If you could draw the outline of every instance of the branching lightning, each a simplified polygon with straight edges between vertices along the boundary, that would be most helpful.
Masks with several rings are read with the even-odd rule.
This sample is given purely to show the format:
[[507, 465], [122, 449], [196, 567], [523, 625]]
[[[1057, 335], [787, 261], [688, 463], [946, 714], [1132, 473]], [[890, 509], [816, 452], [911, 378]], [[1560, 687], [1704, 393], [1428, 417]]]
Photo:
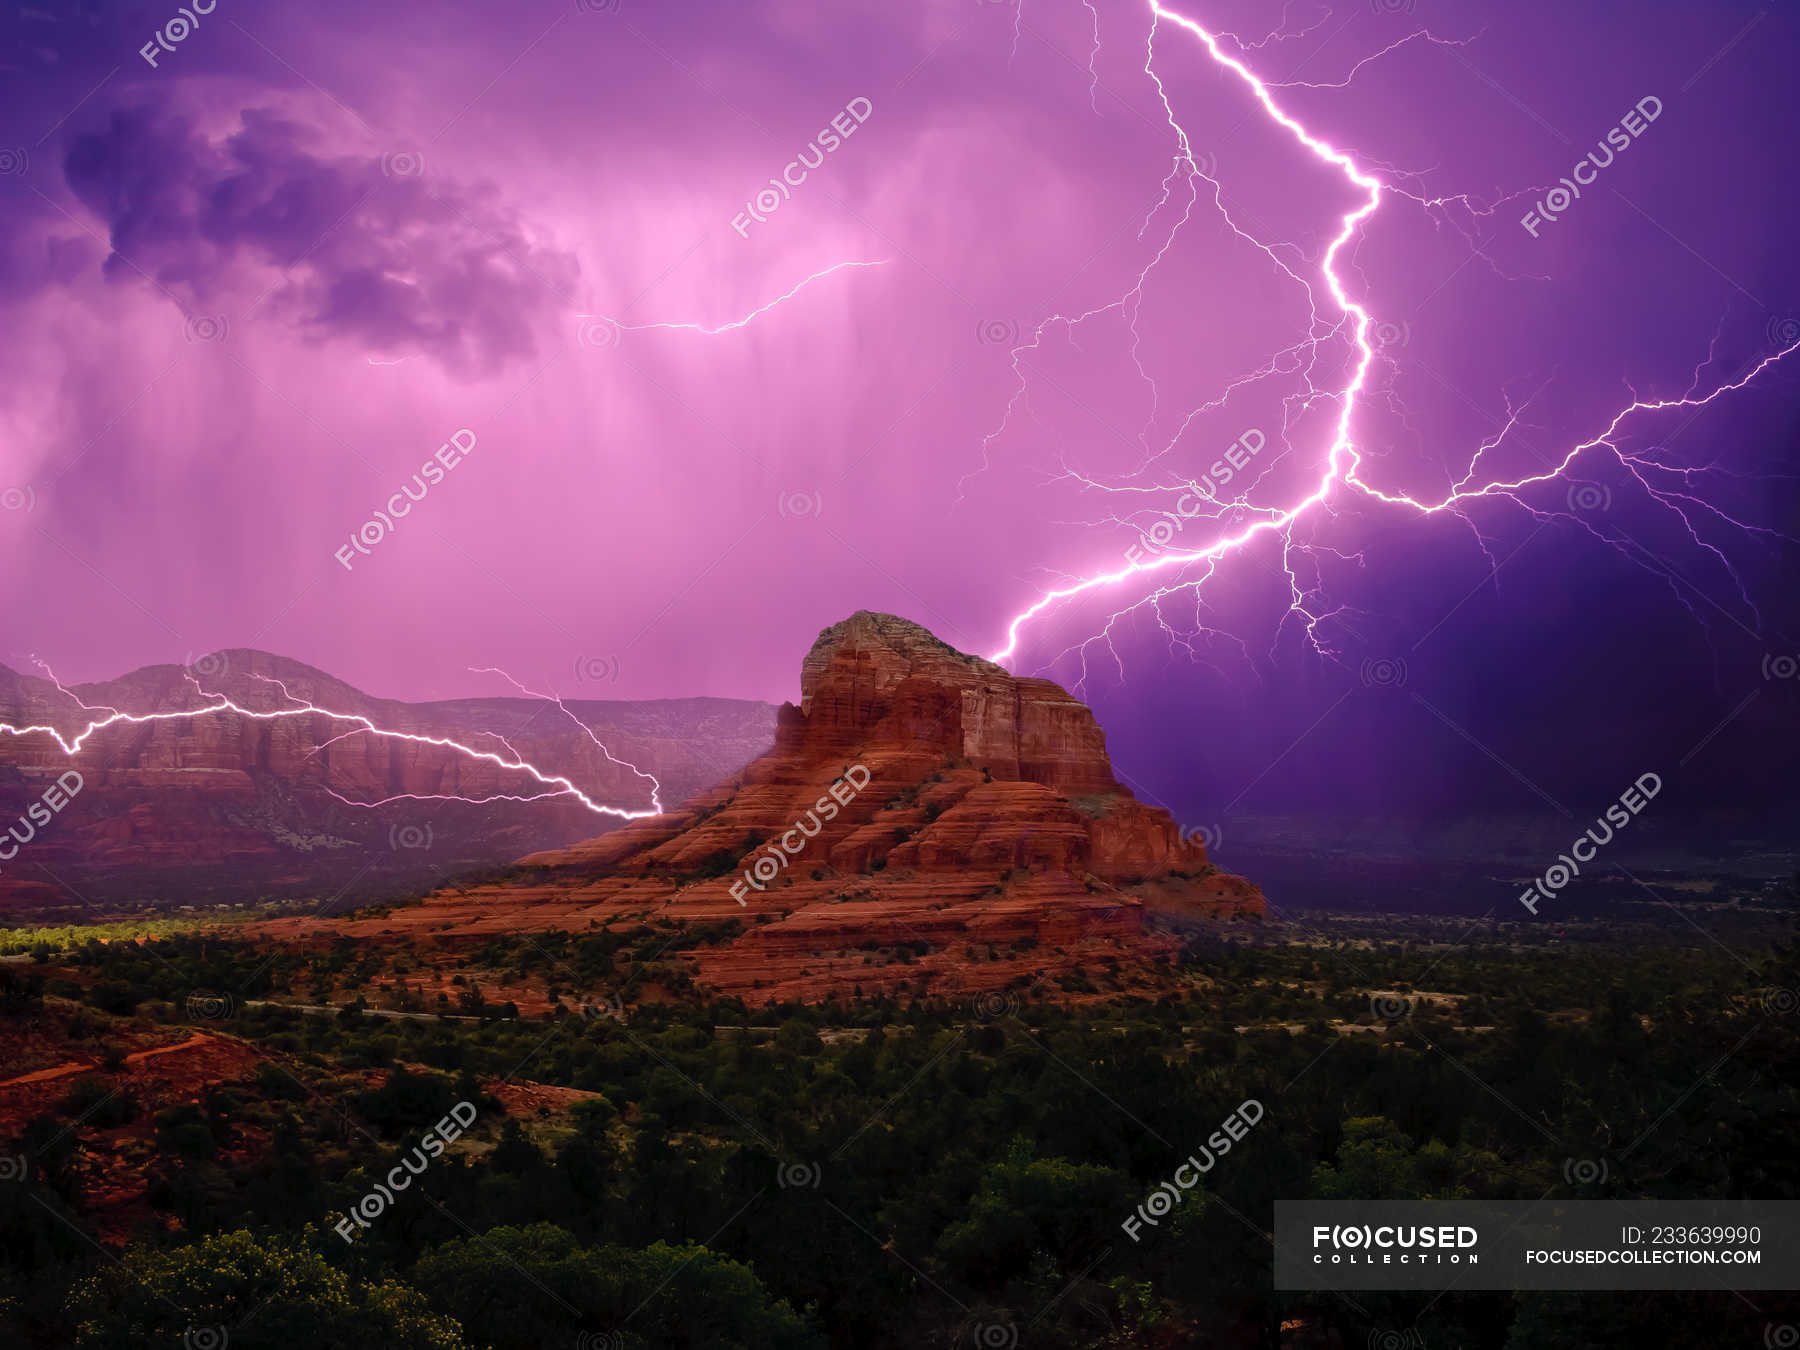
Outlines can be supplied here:
[[495, 667], [471, 668], [473, 673], [489, 673], [498, 675], [526, 696], [552, 702], [600, 751], [607, 761], [628, 770], [634, 775], [650, 784], [652, 814], [660, 814], [664, 809], [660, 800], [661, 785], [655, 777], [627, 761], [616, 758], [593, 730], [570, 710], [559, 695], [539, 693], [527, 688], [505, 671]]
[[[1132, 514], [1109, 518], [1122, 526], [1174, 493], [1184, 502], [1174, 531], [1196, 528], [1203, 538], [1061, 582], [1011, 617], [995, 662], [1017, 657], [1027, 629], [1052, 610], [1087, 594], [1129, 589], [1130, 598], [1093, 634], [1057, 655], [1079, 657], [1085, 679], [1088, 645], [1099, 640], [1118, 662], [1111, 634], [1128, 617], [1148, 607], [1172, 642], [1202, 660], [1195, 638], [1220, 639], [1249, 656], [1242, 639], [1206, 626], [1204, 592], [1225, 561], [1262, 541], [1277, 542], [1289, 600], [1281, 623], [1297, 619], [1314, 651], [1331, 656], [1321, 625], [1347, 622], [1356, 612], [1327, 599], [1327, 568], [1361, 563], [1361, 555], [1332, 547], [1318, 537], [1342, 509], [1354, 503], [1450, 517], [1463, 523], [1494, 570], [1495, 552], [1465, 507], [1501, 498], [1534, 517], [1572, 520], [1606, 543], [1618, 542], [1575, 514], [1536, 507], [1524, 494], [1568, 477], [1582, 457], [1603, 455], [1731, 575], [1747, 608], [1755, 610], [1729, 557], [1706, 538], [1697, 521], [1787, 538], [1734, 520], [1696, 494], [1697, 481], [1729, 469], [1666, 463], [1661, 446], [1630, 450], [1623, 442], [1628, 423], [1668, 411], [1700, 408], [1748, 385], [1800, 347], [1800, 336], [1777, 346], [1735, 379], [1708, 379], [1720, 345], [1718, 332], [1681, 396], [1634, 399], [1537, 471], [1511, 479], [1484, 470], [1522, 429], [1540, 389], [1522, 399], [1507, 398], [1507, 416], [1499, 431], [1478, 443], [1436, 498], [1416, 496], [1373, 481], [1379, 458], [1357, 443], [1358, 413], [1367, 403], [1395, 397], [1373, 376], [1391, 362], [1392, 340], [1345, 279], [1363, 230], [1391, 196], [1454, 225], [1477, 253], [1476, 228], [1529, 188], [1484, 203], [1468, 195], [1427, 195], [1420, 175], [1341, 148], [1309, 128], [1278, 101], [1276, 90], [1345, 88], [1368, 66], [1415, 41], [1463, 46], [1420, 30], [1358, 61], [1338, 81], [1264, 81], [1247, 63], [1259, 48], [1313, 31], [1288, 32], [1289, 0], [1277, 30], [1256, 42], [1210, 30], [1157, 0], [1149, 0], [1144, 66], [1175, 142], [1171, 162], [1137, 237], [1152, 236], [1149, 259], [1119, 298], [1078, 313], [1050, 315], [1010, 351], [1015, 385], [996, 426], [981, 440], [982, 467], [1028, 397], [1027, 361], [1054, 331], [1067, 335], [1103, 315], [1117, 314], [1129, 333], [1129, 353], [1150, 408], [1137, 434], [1138, 461], [1107, 480], [1064, 464], [1058, 477], [1132, 505]], [[1233, 235], [1299, 288], [1307, 309], [1306, 335], [1228, 381], [1220, 391], [1165, 424], [1158, 383], [1143, 361], [1139, 319], [1148, 286], [1205, 199]], [[1158, 39], [1165, 25], [1194, 40], [1272, 123], [1355, 192], [1313, 268], [1297, 244], [1260, 237], [1229, 208], [1214, 163], [1196, 150], [1158, 73]], [[489, 795], [403, 794], [351, 805], [374, 807], [401, 799], [532, 802], [570, 797], [594, 814], [632, 821], [663, 811], [656, 777], [617, 758], [557, 695], [536, 693], [497, 668], [485, 668], [528, 696], [552, 702], [605, 756], [649, 785], [649, 810], [601, 803], [566, 776], [537, 767], [500, 734], [485, 731], [503, 750], [481, 749], [450, 738], [384, 728], [362, 715], [317, 706], [267, 676], [254, 677], [278, 691], [280, 706], [250, 708], [186, 675], [198, 705], [144, 714], [87, 705], [44, 668], [51, 684], [88, 717], [72, 735], [49, 725], [0, 725], [0, 736], [49, 738], [70, 759], [106, 729], [224, 714], [262, 722], [314, 716], [339, 725], [312, 753], [353, 736], [371, 735], [438, 748], [524, 777], [523, 791]], [[1240, 393], [1275, 378], [1295, 380], [1265, 454], [1227, 496], [1211, 478], [1171, 474], [1170, 459], [1199, 418], [1226, 408]], [[771, 300], [728, 322], [625, 322], [608, 315], [588, 315], [600, 343], [621, 333], [663, 330], [718, 336], [739, 331], [840, 271], [887, 266], [878, 259], [843, 261], [814, 272]], [[1318, 466], [1276, 500], [1264, 500], [1271, 473], [1317, 454]], [[1183, 590], [1192, 595], [1194, 632], [1177, 632], [1163, 617], [1162, 604]], [[1100, 23], [1094, 0], [1081, 0], [1090, 15], [1089, 100], [1097, 112]], [[1319, 452], [1296, 445], [1316, 412], [1330, 427]], [[1023, 0], [1014, 7], [1014, 47], [1023, 23]], [[1152, 437], [1159, 425], [1174, 427], [1157, 445]]]
[[[594, 814], [629, 820], [660, 814], [659, 785], [652, 776], [611, 755], [587, 726], [578, 722], [610, 760], [653, 784], [651, 810], [625, 809], [596, 800], [567, 777], [537, 768], [508, 747], [511, 757], [469, 746], [450, 738], [386, 729], [364, 716], [324, 708], [292, 694], [280, 680], [258, 674], [253, 677], [276, 688], [289, 705], [273, 709], [251, 709], [218, 692], [206, 690], [191, 672], [184, 672], [185, 680], [205, 703], [193, 708], [139, 714], [86, 704], [63, 685], [39, 662], [56, 688], [87, 714], [104, 713], [90, 721], [71, 737], [52, 725], [16, 726], [0, 722], [0, 734], [21, 738], [38, 734], [49, 738], [72, 759], [94, 735], [117, 725], [144, 725], [189, 719], [215, 714], [230, 714], [257, 721], [276, 721], [313, 715], [349, 725], [346, 730], [315, 748], [313, 753], [349, 736], [366, 734], [440, 748], [505, 770], [522, 773], [545, 790], [521, 795], [498, 793], [478, 798], [454, 794], [398, 794], [375, 801], [354, 801], [326, 787], [327, 792], [350, 805], [373, 808], [398, 800], [438, 800], [482, 804], [495, 801], [530, 802], [569, 796]], [[559, 699], [551, 698], [570, 718], [574, 716]]]
[[716, 326], [711, 326], [695, 322], [655, 322], [628, 324], [608, 315], [581, 315], [577, 317], [607, 325], [617, 331], [643, 331], [662, 330], [695, 332], [708, 336], [717, 336], [744, 328], [756, 319], [791, 300], [812, 284], [846, 269], [860, 269], [886, 266], [891, 259], [853, 260], [838, 263], [813, 273], [782, 294], [735, 320]]
[[[1139, 237], [1172, 206], [1179, 208], [1149, 261], [1120, 298], [1076, 316], [1052, 315], [1012, 351], [1015, 389], [997, 425], [981, 442], [982, 465], [988, 464], [994, 440], [1005, 432], [1028, 387], [1022, 365], [1055, 325], [1072, 330], [1100, 314], [1116, 311], [1128, 322], [1131, 356], [1150, 392], [1152, 410], [1141, 434], [1147, 454], [1137, 467], [1111, 483], [1065, 468], [1063, 476], [1109, 494], [1182, 494], [1185, 505], [1177, 529], [1195, 520], [1217, 532], [1191, 547], [1167, 547], [1046, 591], [1009, 621], [997, 663], [1017, 656], [1025, 629], [1049, 610], [1077, 597], [1172, 573], [1107, 618], [1101, 630], [1058, 656], [1079, 655], [1085, 680], [1087, 644], [1110, 639], [1115, 624], [1148, 606], [1172, 641], [1187, 641], [1163, 620], [1160, 606], [1173, 592], [1191, 589], [1198, 617], [1204, 588], [1223, 560], [1263, 538], [1277, 539], [1290, 588], [1289, 614], [1300, 618], [1312, 647], [1323, 654], [1318, 625], [1343, 611], [1323, 609], [1315, 552], [1346, 558], [1296, 531], [1353, 499], [1461, 519], [1492, 564], [1488, 543], [1461, 508], [1484, 499], [1505, 498], [1533, 515], [1573, 518], [1604, 540], [1608, 538], [1575, 516], [1533, 507], [1520, 493], [1566, 476], [1582, 455], [1603, 450], [1738, 580], [1723, 552], [1700, 536], [1689, 510], [1740, 525], [1684, 489], [1700, 470], [1663, 465], [1650, 451], [1628, 451], [1619, 441], [1628, 421], [1663, 411], [1698, 408], [1748, 384], [1800, 346], [1795, 340], [1761, 358], [1741, 377], [1699, 392], [1713, 349], [1681, 397], [1633, 400], [1594, 434], [1572, 445], [1541, 472], [1509, 480], [1481, 478], [1482, 462], [1516, 431], [1531, 400], [1512, 406], [1502, 430], [1475, 448], [1465, 472], [1435, 501], [1379, 486], [1368, 478], [1355, 437], [1359, 400], [1372, 395], [1370, 372], [1387, 358], [1372, 312], [1351, 293], [1341, 273], [1363, 228], [1391, 193], [1448, 219], [1453, 209], [1474, 220], [1490, 216], [1505, 201], [1483, 204], [1466, 197], [1427, 197], [1378, 178], [1369, 166], [1308, 128], [1278, 102], [1272, 90], [1291, 86], [1260, 79], [1242, 59], [1256, 46], [1234, 38], [1239, 55], [1226, 51], [1220, 36], [1156, 0], [1151, 0], [1144, 72], [1152, 80], [1175, 140], [1175, 158]], [[1146, 435], [1157, 420], [1157, 387], [1140, 362], [1137, 312], [1151, 275], [1174, 245], [1202, 193], [1209, 184], [1214, 205], [1230, 229], [1303, 289], [1310, 313], [1308, 336], [1237, 379], [1217, 396], [1184, 415], [1162, 448], [1150, 451]], [[1159, 28], [1165, 23], [1197, 40], [1214, 62], [1241, 83], [1265, 115], [1356, 191], [1359, 203], [1342, 215], [1317, 269], [1331, 306], [1323, 315], [1314, 284], [1288, 261], [1292, 245], [1266, 243], [1241, 227], [1223, 201], [1219, 182], [1177, 118], [1155, 66]], [[1226, 498], [1205, 478], [1142, 483], [1172, 451], [1195, 418], [1224, 406], [1236, 392], [1274, 375], [1304, 377], [1306, 391], [1286, 397], [1278, 442], [1249, 485]], [[1287, 440], [1298, 416], [1317, 407], [1335, 411], [1319, 474], [1297, 498], [1270, 504], [1249, 499], [1274, 464], [1296, 452]], [[1349, 343], [1348, 373], [1332, 388], [1314, 384], [1324, 344], [1340, 337]], [[1368, 63], [1419, 37], [1442, 45], [1443, 40], [1418, 32], [1357, 63], [1345, 80], [1311, 88], [1340, 88]], [[1312, 577], [1302, 582], [1300, 558], [1311, 558]]]

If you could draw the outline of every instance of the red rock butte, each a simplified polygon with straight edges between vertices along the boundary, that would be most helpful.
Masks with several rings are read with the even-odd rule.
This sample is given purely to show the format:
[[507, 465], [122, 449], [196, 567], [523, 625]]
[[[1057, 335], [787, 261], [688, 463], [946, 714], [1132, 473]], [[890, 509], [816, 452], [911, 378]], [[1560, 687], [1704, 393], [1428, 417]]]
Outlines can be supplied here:
[[[568, 848], [528, 855], [500, 882], [438, 891], [416, 908], [331, 925], [334, 932], [365, 936], [428, 932], [445, 938], [645, 923], [742, 920], [741, 935], [686, 952], [701, 986], [756, 1002], [890, 991], [901, 985], [946, 996], [1006, 987], [1023, 977], [1106, 970], [1124, 982], [1178, 945], [1155, 918], [1203, 920], [1261, 916], [1264, 897], [1245, 879], [1221, 874], [1167, 812], [1138, 802], [1114, 777], [1100, 727], [1089, 709], [1052, 681], [1015, 677], [991, 662], [959, 652], [914, 622], [861, 610], [822, 632], [801, 664], [801, 702], [780, 708], [774, 746], [731, 778], [675, 810]], [[285, 920], [271, 930], [316, 931], [315, 925]]]

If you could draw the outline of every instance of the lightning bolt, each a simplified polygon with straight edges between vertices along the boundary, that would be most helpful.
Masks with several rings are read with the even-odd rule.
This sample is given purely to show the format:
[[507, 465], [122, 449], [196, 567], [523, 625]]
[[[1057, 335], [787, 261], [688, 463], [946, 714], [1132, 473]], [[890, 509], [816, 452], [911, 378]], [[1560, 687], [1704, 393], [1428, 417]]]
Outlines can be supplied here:
[[1279, 26], [1264, 37], [1253, 42], [1247, 41], [1237, 33], [1219, 32], [1220, 38], [1229, 38], [1243, 51], [1247, 52], [1259, 50], [1271, 43], [1304, 37], [1325, 24], [1331, 16], [1330, 7], [1321, 7], [1320, 15], [1312, 24], [1296, 31], [1289, 31], [1289, 19], [1295, 0], [1285, 0]]
[[[1701, 372], [1712, 362], [1712, 348], [1685, 395], [1660, 399], [1636, 398], [1542, 472], [1513, 479], [1476, 482], [1482, 459], [1513, 434], [1530, 401], [1513, 409], [1500, 432], [1473, 451], [1467, 471], [1436, 501], [1378, 487], [1362, 474], [1363, 458], [1353, 438], [1356, 414], [1380, 355], [1370, 309], [1351, 296], [1339, 262], [1390, 192], [1430, 208], [1459, 205], [1472, 216], [1490, 215], [1501, 203], [1481, 206], [1464, 197], [1427, 198], [1383, 182], [1353, 156], [1310, 130], [1280, 104], [1268, 83], [1222, 46], [1220, 36], [1156, 0], [1149, 0], [1150, 22], [1144, 70], [1154, 84], [1176, 140], [1175, 162], [1143, 227], [1147, 229], [1174, 197], [1178, 179], [1188, 202], [1124, 297], [1077, 316], [1053, 315], [1014, 351], [1015, 391], [995, 429], [981, 442], [984, 468], [994, 439], [1005, 431], [1026, 388], [1020, 361], [1039, 346], [1051, 324], [1074, 326], [1113, 309], [1129, 319], [1132, 359], [1137, 361], [1136, 309], [1150, 274], [1169, 251], [1200, 194], [1198, 182], [1210, 183], [1215, 206], [1236, 235], [1256, 248], [1303, 289], [1311, 311], [1308, 337], [1229, 385], [1225, 393], [1184, 416], [1170, 440], [1126, 478], [1136, 480], [1171, 451], [1197, 415], [1222, 407], [1236, 390], [1274, 374], [1304, 374], [1307, 392], [1284, 399], [1283, 444], [1295, 417], [1317, 406], [1336, 407], [1322, 467], [1309, 492], [1281, 506], [1252, 503], [1248, 489], [1222, 500], [1208, 483], [1194, 480], [1146, 487], [1102, 483], [1066, 469], [1063, 475], [1111, 493], [1161, 493], [1184, 490], [1204, 504], [1189, 513], [1220, 527], [1210, 540], [1190, 548], [1172, 548], [1047, 590], [1008, 622], [1005, 643], [990, 658], [1002, 664], [1017, 655], [1025, 628], [1053, 607], [1080, 596], [1201, 564], [1202, 575], [1159, 585], [1108, 618], [1101, 632], [1062, 653], [1079, 652], [1085, 681], [1087, 642], [1110, 639], [1112, 628], [1127, 614], [1148, 605], [1174, 639], [1159, 606], [1174, 591], [1192, 587], [1198, 613], [1200, 591], [1224, 559], [1265, 536], [1280, 539], [1291, 595], [1290, 613], [1301, 616], [1315, 650], [1321, 650], [1317, 626], [1342, 611], [1316, 612], [1310, 608], [1320, 587], [1303, 585], [1296, 574], [1295, 555], [1316, 549], [1343, 558], [1309, 539], [1297, 540], [1294, 529], [1312, 515], [1334, 516], [1337, 502], [1357, 497], [1431, 516], [1446, 512], [1466, 522], [1491, 562], [1485, 541], [1459, 508], [1484, 499], [1505, 498], [1542, 517], [1519, 493], [1562, 477], [1583, 453], [1604, 449], [1656, 501], [1676, 514], [1694, 542], [1714, 555], [1738, 579], [1722, 552], [1702, 538], [1681, 503], [1730, 520], [1715, 508], [1656, 480], [1675, 474], [1684, 487], [1695, 470], [1662, 465], [1648, 453], [1626, 452], [1616, 440], [1631, 419], [1674, 409], [1696, 409], [1747, 385], [1800, 346], [1797, 338], [1759, 360], [1742, 376], [1699, 395]], [[1154, 67], [1158, 29], [1163, 22], [1197, 39], [1215, 63], [1241, 83], [1268, 118], [1355, 190], [1359, 203], [1342, 215], [1318, 268], [1335, 317], [1322, 317], [1314, 286], [1282, 256], [1293, 246], [1267, 244], [1241, 228], [1223, 203], [1218, 180], [1197, 160]], [[1340, 387], [1322, 389], [1312, 382], [1321, 344], [1342, 334], [1355, 356]], [[1414, 34], [1358, 63], [1346, 80], [1320, 88], [1342, 87], [1365, 64], [1422, 35]], [[1151, 389], [1154, 423], [1155, 384], [1137, 367]]]
[[1301, 88], [1319, 90], [1347, 88], [1364, 67], [1415, 41], [1422, 40], [1438, 46], [1466, 46], [1478, 40], [1486, 31], [1485, 27], [1467, 39], [1440, 39], [1426, 30], [1418, 30], [1357, 61], [1342, 79], [1336, 81], [1312, 82], [1297, 80], [1265, 82], [1268, 88]]
[[[592, 813], [630, 821], [660, 814], [659, 785], [652, 792], [653, 809], [633, 810], [598, 802], [567, 777], [538, 768], [513, 751], [510, 757], [466, 745], [454, 739], [386, 729], [366, 717], [318, 706], [291, 693], [280, 680], [258, 675], [253, 677], [276, 688], [291, 706], [267, 710], [248, 708], [221, 693], [205, 690], [190, 672], [184, 672], [184, 679], [206, 703], [196, 708], [137, 714], [111, 708], [89, 706], [51, 676], [51, 682], [86, 714], [105, 713], [91, 720], [71, 738], [51, 725], [16, 726], [0, 721], [0, 735], [19, 737], [46, 735], [72, 760], [93, 735], [117, 725], [146, 725], [223, 713], [258, 721], [275, 721], [315, 715], [350, 727], [327, 744], [361, 733], [444, 749], [510, 771], [523, 773], [546, 790], [525, 795], [507, 794], [473, 797], [450, 794], [398, 794], [371, 802], [354, 801], [326, 787], [325, 791], [352, 806], [374, 807], [398, 800], [442, 800], [481, 804], [494, 801], [530, 802], [570, 796]], [[653, 777], [607, 753], [607, 758], [656, 784]]]
[[791, 300], [812, 284], [847, 269], [859, 269], [887, 266], [891, 259], [862, 261], [845, 261], [817, 271], [803, 279], [787, 291], [737, 319], [717, 326], [710, 326], [695, 322], [655, 322], [639, 324], [626, 324], [608, 315], [581, 315], [577, 317], [608, 325], [615, 331], [641, 331], [662, 330], [695, 332], [709, 336], [716, 336], [742, 329], [759, 317]]
[[551, 702], [587, 736], [609, 762], [624, 768], [651, 785], [652, 814], [660, 814], [663, 810], [660, 800], [661, 785], [655, 777], [626, 761], [616, 758], [590, 727], [570, 710], [559, 695], [538, 693], [527, 688], [506, 672], [497, 668], [471, 668], [471, 673], [489, 673], [498, 675], [527, 696]]

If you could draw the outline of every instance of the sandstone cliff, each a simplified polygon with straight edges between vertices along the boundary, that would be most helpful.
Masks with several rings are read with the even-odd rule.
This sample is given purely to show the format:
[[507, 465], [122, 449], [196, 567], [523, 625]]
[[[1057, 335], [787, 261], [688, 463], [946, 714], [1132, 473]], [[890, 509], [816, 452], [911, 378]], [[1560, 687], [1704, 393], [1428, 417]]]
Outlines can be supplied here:
[[1146, 921], [1149, 917], [1224, 918], [1260, 915], [1263, 897], [1244, 879], [1221, 875], [1166, 812], [1140, 803], [1113, 775], [1101, 729], [1088, 709], [1051, 681], [1013, 677], [997, 665], [956, 651], [918, 625], [890, 615], [860, 612], [822, 632], [801, 664], [800, 701], [780, 709], [773, 748], [733, 777], [674, 811], [585, 842], [524, 857], [515, 876], [497, 884], [440, 892], [415, 909], [348, 925], [353, 934], [430, 930], [440, 936], [648, 921], [741, 920], [744, 932], [693, 954], [701, 983], [751, 998], [814, 997], [907, 985], [945, 993], [1004, 987], [1028, 970], [1078, 975], [1164, 956], [1173, 944]]

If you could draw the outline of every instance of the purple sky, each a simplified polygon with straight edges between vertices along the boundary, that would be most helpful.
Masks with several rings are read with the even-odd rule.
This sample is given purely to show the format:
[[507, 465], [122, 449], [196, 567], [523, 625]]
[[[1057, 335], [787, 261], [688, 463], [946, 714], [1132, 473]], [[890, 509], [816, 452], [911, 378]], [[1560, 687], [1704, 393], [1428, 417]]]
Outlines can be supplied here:
[[[1164, 21], [1151, 67], [1210, 182], [1187, 173], [1146, 57], [1148, 0], [714, 5], [435, 4], [427, 10], [221, 1], [178, 43], [175, 3], [16, 9], [1, 20], [0, 221], [7, 377], [0, 398], [0, 556], [10, 601], [1, 661], [40, 656], [73, 681], [241, 644], [300, 658], [379, 695], [414, 698], [507, 692], [467, 667], [496, 665], [583, 697], [794, 696], [798, 659], [819, 629], [859, 607], [898, 611], [985, 655], [1044, 590], [1117, 568], [1144, 526], [1248, 428], [1267, 434], [1252, 501], [1281, 506], [1316, 487], [1354, 357], [1320, 277], [1323, 251], [1359, 193], [1269, 118], [1193, 36]], [[1792, 83], [1800, 26], [1752, 3], [1638, 7], [1297, 1], [1273, 4], [1177, 5], [1268, 81], [1281, 105], [1394, 191], [1338, 267], [1384, 347], [1351, 427], [1365, 480], [1437, 502], [1520, 408], [1474, 482], [1538, 474], [1634, 400], [1709, 393], [1800, 333]], [[1633, 420], [1619, 444], [1669, 467], [1633, 475], [1604, 446], [1579, 456], [1559, 483], [1430, 517], [1344, 493], [1221, 562], [1203, 589], [1138, 603], [1204, 567], [1101, 587], [1030, 624], [1012, 666], [1082, 684], [1141, 786], [1177, 800], [1195, 775], [1212, 810], [1265, 771], [1299, 800], [1346, 762], [1417, 794], [1478, 764], [1508, 793], [1523, 779], [1608, 784], [1680, 755], [1754, 690], [1730, 736], [1792, 734], [1795, 682], [1763, 678], [1794, 641], [1795, 496], [1796, 356], [1712, 405]], [[1663, 111], [1538, 238], [1519, 218], [1647, 94]], [[460, 427], [477, 443], [370, 552], [334, 556]], [[739, 213], [853, 102], [867, 119], [760, 224]], [[718, 332], [826, 269], [850, 262], [741, 326]], [[1488, 215], [1415, 197], [1502, 202]]]

